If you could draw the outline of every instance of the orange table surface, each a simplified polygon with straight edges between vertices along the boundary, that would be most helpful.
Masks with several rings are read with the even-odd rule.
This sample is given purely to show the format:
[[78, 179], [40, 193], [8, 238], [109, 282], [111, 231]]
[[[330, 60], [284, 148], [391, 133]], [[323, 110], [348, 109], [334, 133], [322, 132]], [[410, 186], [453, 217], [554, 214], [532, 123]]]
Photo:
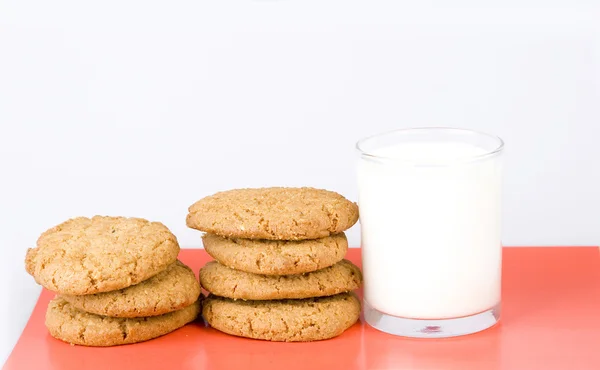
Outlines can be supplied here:
[[[325, 341], [305, 343], [277, 343], [234, 337], [217, 331], [201, 323], [194, 323], [165, 336], [143, 343], [115, 347], [97, 348], [69, 345], [51, 337], [44, 326], [44, 317], [47, 304], [54, 294], [44, 289], [27, 325], [5, 365], [5, 369], [259, 369], [462, 369], [512, 369], [559, 369], [563, 370], [600, 369], [600, 255], [598, 247], [505, 248], [503, 253], [503, 305], [500, 323], [486, 331], [462, 337], [443, 339], [413, 339], [397, 337], [380, 332], [368, 326], [362, 320], [339, 337]], [[211, 258], [202, 250], [181, 250], [180, 259], [196, 271]], [[360, 265], [360, 249], [350, 249], [347, 258]]]

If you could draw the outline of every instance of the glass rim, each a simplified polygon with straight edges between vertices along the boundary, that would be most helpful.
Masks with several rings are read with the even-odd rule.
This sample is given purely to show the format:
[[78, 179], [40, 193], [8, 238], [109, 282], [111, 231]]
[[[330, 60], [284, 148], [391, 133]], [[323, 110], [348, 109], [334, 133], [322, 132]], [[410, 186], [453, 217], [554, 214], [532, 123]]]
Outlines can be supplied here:
[[494, 149], [488, 150], [485, 153], [476, 155], [469, 156], [449, 161], [448, 163], [456, 163], [476, 161], [482, 159], [494, 156], [502, 152], [504, 148], [504, 141], [498, 136], [475, 130], [461, 128], [445, 127], [442, 126], [438, 127], [431, 126], [433, 127], [426, 127], [404, 128], [387, 131], [365, 137], [356, 142], [355, 149], [359, 152], [361, 156], [372, 159], [385, 160], [399, 162], [411, 162], [400, 158], [373, 154], [363, 148], [364, 144], [369, 141], [378, 138], [398, 133], [405, 133], [423, 131], [446, 131], [462, 133], [473, 135], [483, 136], [495, 140], [497, 144]]

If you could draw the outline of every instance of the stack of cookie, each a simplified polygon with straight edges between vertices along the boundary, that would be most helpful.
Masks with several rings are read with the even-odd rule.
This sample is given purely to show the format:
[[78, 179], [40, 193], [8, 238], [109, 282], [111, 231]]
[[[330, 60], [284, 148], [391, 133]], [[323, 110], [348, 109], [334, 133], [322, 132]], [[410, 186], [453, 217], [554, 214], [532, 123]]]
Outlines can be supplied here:
[[96, 216], [90, 219], [82, 217], [69, 220], [43, 233], [37, 241], [37, 247], [28, 250], [25, 263], [27, 272], [32, 275], [39, 284], [59, 294], [49, 304], [46, 315], [46, 326], [52, 336], [69, 343], [90, 346], [109, 346], [141, 342], [169, 333], [194, 320], [200, 312], [200, 287], [192, 270], [177, 260], [179, 249], [176, 237], [162, 224], [137, 218], [109, 217]]
[[200, 283], [210, 294], [204, 303], [203, 314], [208, 323], [216, 329], [233, 335], [273, 341], [307, 341], [327, 339], [339, 335], [357, 321], [360, 313], [360, 303], [352, 291], [359, 288], [362, 282], [361, 272], [355, 265], [344, 259], [348, 246], [344, 231], [354, 225], [358, 218], [358, 209], [356, 205], [335, 192], [310, 188], [264, 188], [232, 190], [218, 193], [200, 200], [190, 207], [187, 222], [188, 226], [205, 232], [203, 242], [205, 249], [216, 261], [210, 262], [200, 270]]

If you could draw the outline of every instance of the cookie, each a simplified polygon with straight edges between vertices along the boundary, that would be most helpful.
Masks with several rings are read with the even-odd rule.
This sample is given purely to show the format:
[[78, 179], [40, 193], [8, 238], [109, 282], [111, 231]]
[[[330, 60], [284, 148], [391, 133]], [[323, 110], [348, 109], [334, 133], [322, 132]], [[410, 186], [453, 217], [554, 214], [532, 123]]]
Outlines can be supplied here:
[[296, 300], [264, 301], [236, 301], [226, 298], [210, 295], [203, 304], [203, 315], [206, 320], [213, 328], [231, 335], [264, 340], [289, 342], [322, 340], [336, 337], [352, 326], [358, 320], [360, 312], [360, 302], [353, 293], [343, 293], [334, 296]]
[[77, 309], [104, 316], [119, 317], [143, 317], [160, 315], [181, 309], [190, 305], [196, 301], [200, 294], [200, 286], [192, 270], [181, 262], [177, 261], [158, 274], [149, 279], [125, 289], [96, 294], [75, 296], [71, 295], [61, 295], [61, 297]]
[[122, 289], [141, 282], [159, 273], [175, 262], [180, 249], [176, 238], [163, 224], [138, 218], [110, 217], [96, 216], [92, 218], [79, 217], [69, 220], [44, 232], [37, 241], [37, 247], [27, 251], [25, 264], [27, 270], [39, 284], [50, 290], [63, 294], [74, 295], [92, 294]]
[[200, 282], [203, 288], [216, 295], [234, 299], [255, 300], [296, 299], [329, 296], [344, 292], [348, 292], [360, 288], [362, 281], [362, 275], [358, 267], [345, 259], [331, 266], [317, 271], [304, 274], [279, 276], [260, 275], [231, 269], [215, 261], [207, 263], [200, 271]]
[[330, 191], [311, 188], [276, 188], [239, 189], [220, 192], [202, 199], [189, 207], [186, 224], [192, 228], [226, 237], [236, 238], [282, 240], [296, 240], [317, 239], [342, 232], [355, 224], [358, 219], [358, 206], [337, 193]]
[[286, 275], [297, 274], [315, 271], [332, 265], [342, 260], [348, 249], [347, 237], [342, 233], [334, 235], [318, 239], [299, 241], [284, 241], [223, 238], [214, 234], [204, 234], [202, 238], [204, 247], [207, 253], [221, 263], [234, 269], [258, 274], [271, 275]]
[[53, 337], [69, 343], [87, 346], [111, 346], [141, 342], [167, 334], [195, 320], [200, 311], [200, 300], [180, 310], [163, 315], [146, 318], [116, 318], [97, 315], [78, 310], [62, 298], [58, 297], [50, 301], [46, 314], [46, 326]]

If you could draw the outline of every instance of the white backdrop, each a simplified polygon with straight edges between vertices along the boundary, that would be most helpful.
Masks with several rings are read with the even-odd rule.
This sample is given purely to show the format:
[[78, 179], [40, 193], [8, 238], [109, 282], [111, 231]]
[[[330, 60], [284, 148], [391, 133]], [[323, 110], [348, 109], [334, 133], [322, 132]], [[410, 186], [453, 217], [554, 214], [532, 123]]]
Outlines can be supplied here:
[[[379, 1], [240, 1], [99, 1], [2, 1], [0, 5], [0, 157], [2, 176], [0, 187], [1, 260], [0, 363], [4, 360], [26, 321], [39, 289], [23, 270], [23, 255], [42, 231], [72, 216], [96, 214], [138, 216], [166, 223], [185, 247], [199, 247], [199, 233], [185, 228], [186, 207], [203, 196], [229, 188], [263, 186], [313, 186], [335, 190], [355, 201], [354, 143], [363, 136], [396, 128], [437, 125], [471, 128], [497, 134], [507, 141], [504, 238], [506, 245], [598, 245], [600, 241], [600, 89], [600, 14], [591, 1], [495, 1], [483, 8], [474, 1], [418, 1], [411, 2]], [[360, 232], [356, 226], [350, 233], [351, 243], [357, 247]]]

